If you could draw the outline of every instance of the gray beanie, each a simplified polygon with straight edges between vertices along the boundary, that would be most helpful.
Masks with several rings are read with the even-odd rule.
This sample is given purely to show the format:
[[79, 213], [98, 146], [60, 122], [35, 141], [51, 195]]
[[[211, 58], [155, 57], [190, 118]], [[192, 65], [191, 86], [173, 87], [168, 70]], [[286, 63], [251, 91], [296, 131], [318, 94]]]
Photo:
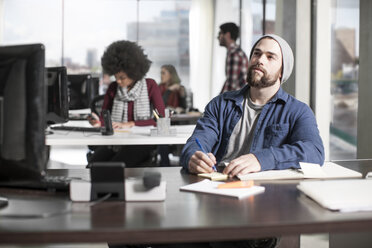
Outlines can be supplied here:
[[280, 36], [272, 34], [267, 34], [258, 39], [252, 48], [249, 59], [250, 58], [251, 59], [253, 52], [254, 49], [258, 42], [264, 38], [269, 37], [275, 40], [279, 45], [281, 49], [282, 53], [282, 74], [281, 83], [283, 83], [287, 81], [287, 80], [290, 76], [293, 68], [294, 62], [294, 58], [292, 50], [288, 43], [282, 38]]

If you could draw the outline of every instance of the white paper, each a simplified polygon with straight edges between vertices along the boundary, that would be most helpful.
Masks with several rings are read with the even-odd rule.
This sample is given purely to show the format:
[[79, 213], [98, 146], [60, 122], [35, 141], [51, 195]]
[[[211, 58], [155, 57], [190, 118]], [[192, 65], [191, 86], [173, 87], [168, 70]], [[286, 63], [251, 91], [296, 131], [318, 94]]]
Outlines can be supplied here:
[[304, 163], [300, 162], [301, 167], [302, 165], [302, 170], [289, 169], [283, 170], [273, 170], [265, 171], [238, 176], [240, 180], [274, 180], [297, 179], [306, 179], [304, 178], [313, 179], [325, 179], [348, 178], [361, 178], [362, 174], [353, 170], [344, 167], [336, 164], [332, 162], [325, 162], [321, 168], [319, 164]]
[[51, 126], [62, 126], [79, 127], [93, 127], [89, 122], [88, 120], [71, 120], [67, 122], [62, 124], [56, 124]]
[[[319, 164], [308, 163], [300, 162], [301, 170], [303, 174], [304, 178], [325, 178], [328, 176], [320, 166]], [[326, 166], [327, 166], [327, 164], [323, 165]]]
[[253, 195], [264, 192], [265, 188], [262, 186], [254, 186], [250, 188], [244, 188], [222, 189], [218, 189], [217, 186], [224, 182], [219, 182], [211, 181], [207, 179], [204, 180], [196, 183], [195, 183], [180, 187], [181, 192], [182, 191], [188, 191], [205, 193], [212, 194], [227, 196], [239, 198], [239, 199], [245, 197]]

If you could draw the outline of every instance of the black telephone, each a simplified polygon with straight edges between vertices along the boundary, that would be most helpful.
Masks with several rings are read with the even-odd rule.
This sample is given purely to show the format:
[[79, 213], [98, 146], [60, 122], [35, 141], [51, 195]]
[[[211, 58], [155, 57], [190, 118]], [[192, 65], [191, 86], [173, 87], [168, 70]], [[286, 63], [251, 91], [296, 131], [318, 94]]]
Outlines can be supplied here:
[[103, 119], [104, 123], [104, 127], [102, 128], [101, 133], [103, 135], [113, 135], [114, 131], [113, 130], [111, 118], [110, 112], [106, 109], [104, 110], [102, 110]]

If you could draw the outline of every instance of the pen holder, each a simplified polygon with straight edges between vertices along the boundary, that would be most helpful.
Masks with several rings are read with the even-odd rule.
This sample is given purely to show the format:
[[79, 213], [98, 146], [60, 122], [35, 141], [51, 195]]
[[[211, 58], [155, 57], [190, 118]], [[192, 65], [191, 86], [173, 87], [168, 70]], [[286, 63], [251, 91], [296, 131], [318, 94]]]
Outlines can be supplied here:
[[175, 128], [171, 128], [170, 122], [170, 118], [158, 118], [156, 122], [157, 122], [157, 127], [153, 129], [151, 129], [151, 136], [175, 136], [176, 134], [176, 130]]

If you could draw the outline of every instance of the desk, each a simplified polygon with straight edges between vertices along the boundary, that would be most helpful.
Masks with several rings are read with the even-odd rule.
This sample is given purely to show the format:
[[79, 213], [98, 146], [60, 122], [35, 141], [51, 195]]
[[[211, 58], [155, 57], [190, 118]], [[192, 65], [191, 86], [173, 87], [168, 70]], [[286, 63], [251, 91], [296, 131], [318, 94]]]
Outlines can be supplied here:
[[53, 134], [47, 135], [46, 138], [46, 145], [54, 146], [57, 145], [70, 145], [74, 146], [83, 145], [152, 145], [175, 144], [185, 144], [187, 140], [191, 135], [196, 125], [181, 125], [177, 126], [171, 126], [177, 129], [177, 136], [150, 136], [150, 127], [141, 128], [141, 127], [132, 128], [131, 131], [125, 130], [120, 131], [115, 131], [114, 135], [110, 136], [104, 136], [99, 133], [80, 132], [72, 131], [59, 131], [53, 130]]
[[[167, 181], [167, 199], [163, 202], [104, 202], [90, 208], [84, 203], [71, 203], [66, 195], [50, 194], [38, 195], [7, 189], [0, 189], [0, 195], [10, 198], [10, 207], [0, 210], [0, 214], [10, 213], [20, 211], [32, 213], [37, 212], [59, 211], [66, 208], [71, 208], [71, 213], [43, 219], [5, 219], [0, 217], [0, 243], [4, 244], [47, 243], [86, 243], [99, 242], [122, 243], [161, 243], [221, 240], [237, 240], [241, 239], [314, 233], [351, 232], [372, 230], [372, 212], [346, 213], [331, 212], [321, 207], [315, 202], [307, 198], [296, 189], [297, 181], [267, 182], [261, 184], [266, 187], [265, 193], [239, 200], [227, 197], [186, 192], [180, 192], [178, 187], [201, 180], [197, 176], [181, 173], [179, 167], [169, 167], [167, 168], [126, 168], [126, 176], [135, 176], [142, 175], [143, 170], [150, 170], [161, 171], [163, 179]], [[360, 168], [362, 172], [372, 170], [372, 161], [364, 162], [347, 162], [343, 164], [349, 167]], [[68, 174], [72, 176], [88, 175], [86, 170], [52, 170], [53, 174]]]
[[202, 115], [202, 113], [196, 112], [188, 112], [190, 113], [180, 114], [176, 114], [171, 116], [171, 121], [172, 125], [181, 125], [185, 124], [185, 125], [189, 124], [193, 124], [195, 125]]

